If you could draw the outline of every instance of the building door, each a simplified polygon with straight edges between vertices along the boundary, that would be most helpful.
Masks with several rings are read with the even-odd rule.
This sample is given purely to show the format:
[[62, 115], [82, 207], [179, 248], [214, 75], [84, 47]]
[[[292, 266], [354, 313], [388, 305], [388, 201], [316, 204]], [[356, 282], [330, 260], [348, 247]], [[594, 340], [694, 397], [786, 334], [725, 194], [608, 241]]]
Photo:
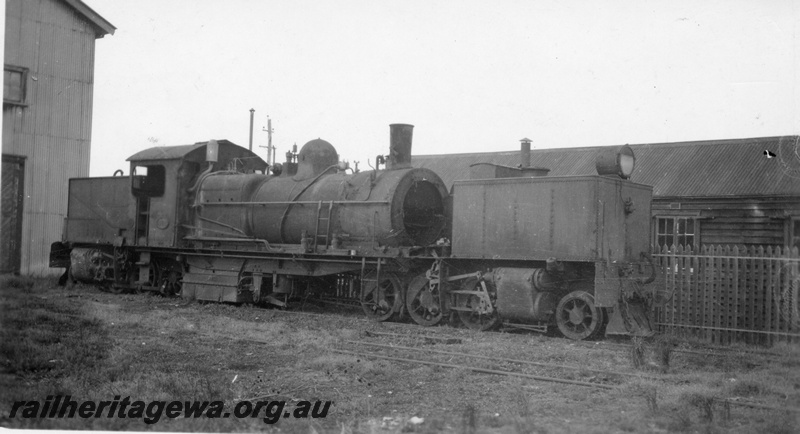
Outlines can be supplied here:
[[2, 210], [2, 215], [0, 219], [0, 238], [2, 245], [0, 249], [0, 274], [13, 273], [18, 274], [20, 270], [21, 250], [22, 220], [24, 192], [24, 175], [25, 157], [2, 154], [2, 202], [0, 206]]

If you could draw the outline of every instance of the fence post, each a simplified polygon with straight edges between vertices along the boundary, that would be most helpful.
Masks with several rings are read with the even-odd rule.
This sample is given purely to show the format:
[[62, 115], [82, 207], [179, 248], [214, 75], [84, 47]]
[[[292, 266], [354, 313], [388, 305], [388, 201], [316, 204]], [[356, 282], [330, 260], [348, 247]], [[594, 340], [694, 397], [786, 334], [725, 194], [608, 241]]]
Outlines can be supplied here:
[[[774, 251], [771, 246], [768, 246], [766, 252], [768, 260], [767, 263], [767, 272], [765, 276], [766, 280], [765, 295], [765, 324], [764, 331], [770, 331], [774, 330], [774, 325], [773, 316], [774, 318], [773, 307], [774, 279]], [[767, 333], [767, 344], [771, 346], [773, 343], [773, 335]]]
[[[767, 330], [766, 313], [765, 309], [766, 301], [765, 277], [766, 273], [765, 250], [763, 245], [758, 247], [757, 252], [759, 266], [758, 271], [758, 282], [752, 309], [756, 316], [757, 321], [754, 327], [755, 330]], [[758, 342], [763, 344], [765, 340], [763, 335], [757, 337]]]
[[[800, 327], [800, 253], [798, 247], [793, 247], [789, 253], [789, 257], [792, 261], [790, 263], [790, 278], [792, 287], [790, 301], [789, 300], [792, 316], [789, 331], [793, 333], [797, 332]], [[788, 342], [797, 342], [797, 338], [792, 336], [788, 337]]]

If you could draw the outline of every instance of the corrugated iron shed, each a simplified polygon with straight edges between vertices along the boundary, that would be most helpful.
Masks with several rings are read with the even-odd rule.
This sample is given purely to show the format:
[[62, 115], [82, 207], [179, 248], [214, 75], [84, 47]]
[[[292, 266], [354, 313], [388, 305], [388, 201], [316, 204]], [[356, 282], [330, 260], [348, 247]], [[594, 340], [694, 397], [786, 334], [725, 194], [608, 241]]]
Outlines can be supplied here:
[[[800, 196], [800, 136], [776, 136], [776, 137], [630, 145], [636, 156], [636, 168], [631, 178], [635, 182], [652, 185], [655, 197], [736, 197], [769, 196]], [[490, 162], [512, 166], [519, 165], [520, 151], [499, 152], [437, 155], [420, 155], [412, 157], [412, 166], [429, 168], [439, 174], [449, 187], [454, 180], [468, 178], [471, 163]], [[583, 175], [595, 173], [595, 159], [602, 147], [579, 147], [581, 148], [535, 149], [531, 151], [531, 166], [547, 167], [551, 170], [549, 176]]]
[[76, 11], [82, 15], [95, 27], [97, 36], [98, 38], [102, 38], [104, 35], [109, 34], [113, 35], [116, 29], [113, 25], [87, 5], [82, 0], [62, 0], [66, 3], [73, 7]]
[[46, 274], [52, 272], [48, 267], [49, 243], [60, 240], [67, 209], [67, 182], [68, 178], [88, 176], [89, 167], [94, 71], [95, 40], [115, 32], [115, 27], [80, 0], [5, 0], [4, 64], [22, 76], [21, 100], [6, 101], [4, 95], [2, 153], [24, 164], [24, 179], [21, 229], [12, 234], [2, 233], [3, 237], [15, 237], [22, 248], [14, 253], [13, 264], [2, 263], [3, 272], [11, 271], [26, 274]]

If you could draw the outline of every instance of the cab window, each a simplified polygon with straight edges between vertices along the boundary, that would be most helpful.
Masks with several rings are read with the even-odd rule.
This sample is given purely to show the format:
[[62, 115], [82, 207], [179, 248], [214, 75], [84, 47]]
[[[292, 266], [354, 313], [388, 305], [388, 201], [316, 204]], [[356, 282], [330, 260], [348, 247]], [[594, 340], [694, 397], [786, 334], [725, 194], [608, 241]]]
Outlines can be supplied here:
[[144, 165], [140, 166], [134, 166], [132, 173], [132, 193], [137, 196], [154, 197], [162, 196], [164, 192], [165, 178], [165, 168], [161, 165]]

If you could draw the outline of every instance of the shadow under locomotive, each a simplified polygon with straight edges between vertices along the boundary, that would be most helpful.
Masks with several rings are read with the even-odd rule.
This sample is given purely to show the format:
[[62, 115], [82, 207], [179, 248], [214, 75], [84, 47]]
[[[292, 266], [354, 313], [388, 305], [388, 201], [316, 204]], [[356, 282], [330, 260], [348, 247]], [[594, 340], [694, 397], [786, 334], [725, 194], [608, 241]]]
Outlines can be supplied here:
[[358, 302], [370, 318], [383, 322], [405, 313], [422, 326], [457, 317], [469, 328], [484, 330], [503, 324], [545, 332], [552, 325], [570, 339], [586, 339], [602, 334], [651, 334], [649, 313], [660, 283], [649, 255], [651, 187], [628, 181], [636, 159], [627, 145], [599, 154], [596, 175], [561, 177], [547, 176], [547, 169], [529, 167], [529, 143], [523, 143], [522, 162], [518, 168], [483, 163], [472, 166], [470, 179], [456, 181], [450, 191], [432, 170], [411, 167], [412, 125], [390, 125], [390, 154], [375, 159], [376, 170], [356, 172], [339, 162], [335, 148], [323, 139], [311, 140], [298, 152], [288, 152], [286, 162], [269, 167], [259, 156], [226, 140], [202, 142], [193, 145], [149, 148], [130, 157], [131, 176], [71, 179], [63, 240], [51, 246], [50, 267], [66, 267], [66, 279], [99, 283], [112, 291], [149, 290], [203, 301], [288, 305], [301, 298], [316, 297]]

